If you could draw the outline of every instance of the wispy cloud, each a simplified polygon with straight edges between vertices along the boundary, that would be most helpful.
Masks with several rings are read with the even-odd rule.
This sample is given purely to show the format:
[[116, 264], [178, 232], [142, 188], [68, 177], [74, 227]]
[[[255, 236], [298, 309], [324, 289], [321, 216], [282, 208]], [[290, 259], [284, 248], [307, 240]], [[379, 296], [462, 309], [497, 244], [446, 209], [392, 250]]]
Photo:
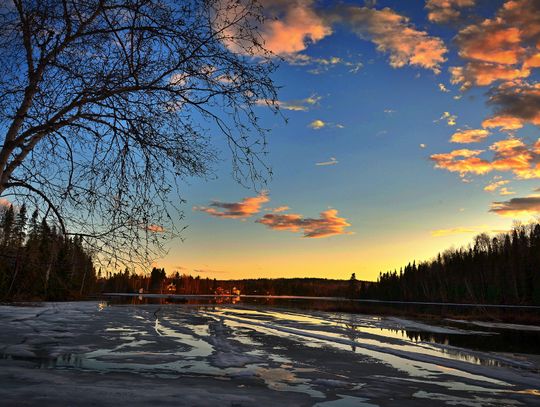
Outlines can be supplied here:
[[265, 225], [269, 228], [275, 230], [297, 232], [303, 233], [303, 236], [307, 238], [322, 238], [336, 235], [351, 234], [344, 229], [351, 226], [346, 219], [338, 216], [338, 211], [334, 209], [330, 209], [321, 212], [319, 218], [304, 218], [299, 214], [266, 214], [255, 222]]
[[268, 192], [262, 191], [258, 196], [245, 198], [239, 202], [229, 203], [218, 201], [213, 201], [208, 207], [200, 206], [193, 207], [193, 210], [203, 212], [216, 217], [238, 219], [250, 217], [260, 212], [262, 204], [269, 202]]
[[528, 196], [530, 197], [513, 198], [508, 201], [497, 202], [493, 202], [491, 206], [490, 212], [507, 217], [518, 217], [540, 215], [540, 196]]
[[493, 181], [484, 187], [484, 190], [490, 192], [494, 192], [505, 185], [509, 183], [511, 181], [505, 180], [500, 180], [496, 181]]
[[506, 187], [501, 187], [499, 191], [499, 194], [503, 196], [511, 195], [515, 195], [515, 192], [510, 190]]
[[462, 234], [466, 234], [479, 233], [486, 230], [484, 226], [473, 226], [469, 227], [457, 227], [442, 229], [433, 230], [430, 232], [433, 237], [442, 237]]
[[307, 72], [316, 75], [326, 72], [330, 69], [340, 66], [343, 66], [347, 68], [349, 73], [357, 73], [363, 66], [362, 62], [342, 58], [334, 56], [326, 58], [315, 57], [302, 53], [298, 53], [294, 54], [290, 54], [283, 56], [284, 60], [291, 65], [302, 66], [306, 66], [310, 68]]
[[476, 1], [477, 0], [427, 0], [425, 6], [428, 11], [428, 20], [435, 23], [445, 23], [459, 19], [461, 15], [460, 9], [474, 6]]
[[308, 124], [310, 125], [307, 126], [315, 130], [319, 130], [326, 127], [341, 129], [345, 128], [346, 127], [342, 124], [333, 122], [327, 122], [320, 119], [317, 119]]
[[447, 125], [450, 126], [455, 126], [456, 124], [457, 115], [452, 114], [449, 112], [443, 112], [443, 114], [437, 119], [433, 121], [435, 122], [446, 121]]
[[281, 206], [274, 208], [266, 208], [265, 211], [274, 213], [278, 213], [286, 211], [290, 209], [288, 206], [284, 205], [285, 206]]
[[315, 163], [316, 166], [328, 166], [335, 165], [339, 163], [335, 157], [330, 157], [330, 158], [328, 161], [320, 162]]
[[438, 86], [439, 90], [444, 93], [447, 93], [451, 91], [442, 83], [439, 83]]
[[[313, 106], [317, 106], [322, 97], [316, 94], [315, 94], [303, 99], [288, 101], [282, 101], [278, 100], [273, 103], [281, 109], [292, 111], [309, 111]], [[263, 99], [256, 100], [256, 104], [260, 106], [264, 106], [271, 105], [273, 102]]]
[[451, 137], [450, 141], [454, 143], [472, 143], [481, 142], [489, 136], [490, 132], [484, 129], [469, 129], [467, 130], [461, 130], [454, 133]]
[[440, 66], [446, 59], [447, 48], [441, 39], [431, 36], [427, 32], [416, 29], [411, 23], [409, 19], [389, 8], [378, 9], [367, 7], [360, 7], [348, 5], [338, 5], [327, 15], [327, 21], [343, 23], [361, 38], [372, 41], [376, 46], [378, 51], [389, 54], [390, 65], [396, 68], [408, 65], [420, 67], [432, 70], [437, 73], [440, 71]]
[[211, 275], [216, 274], [220, 274], [227, 273], [229, 272], [224, 270], [220, 270], [201, 268], [197, 268], [199, 269], [193, 269], [193, 272], [196, 274], [209, 274]]

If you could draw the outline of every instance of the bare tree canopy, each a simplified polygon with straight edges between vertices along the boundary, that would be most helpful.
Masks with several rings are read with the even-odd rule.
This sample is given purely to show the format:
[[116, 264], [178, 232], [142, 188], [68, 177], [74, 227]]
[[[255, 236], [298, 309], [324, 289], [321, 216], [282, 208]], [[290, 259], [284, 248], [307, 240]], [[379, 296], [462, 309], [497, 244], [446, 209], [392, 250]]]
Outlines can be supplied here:
[[159, 245], [164, 231], [173, 228], [173, 204], [179, 202], [178, 179], [207, 174], [216, 154], [211, 147], [211, 129], [226, 138], [232, 153], [233, 174], [240, 181], [262, 181], [269, 173], [262, 156], [265, 152], [264, 130], [259, 125], [253, 109], [259, 100], [275, 101], [275, 88], [269, 76], [274, 67], [257, 34], [263, 13], [255, 1], [232, 2], [220, 0], [13, 0], [0, 6], [0, 131], [4, 133], [0, 154], [0, 195], [9, 199], [26, 197], [52, 216], [64, 233], [81, 235], [87, 243], [103, 253], [128, 260], [148, 258]]

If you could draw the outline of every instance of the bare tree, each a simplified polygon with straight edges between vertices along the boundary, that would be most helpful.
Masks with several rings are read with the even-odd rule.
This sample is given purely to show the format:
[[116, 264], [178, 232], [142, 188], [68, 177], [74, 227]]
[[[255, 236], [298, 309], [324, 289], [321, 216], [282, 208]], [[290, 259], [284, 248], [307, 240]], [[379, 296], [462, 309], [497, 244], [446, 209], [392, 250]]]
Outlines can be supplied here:
[[263, 182], [271, 172], [264, 162], [266, 144], [263, 129], [259, 126], [254, 107], [262, 99], [275, 109], [275, 87], [269, 75], [275, 68], [258, 35], [263, 12], [255, 0], [230, 1], [220, 0], [11, 0], [0, 5], [0, 131], [5, 134], [0, 153], [0, 196], [30, 200], [54, 219], [63, 233], [81, 235], [89, 246], [118, 260], [146, 259], [158, 253], [166, 232], [174, 232], [173, 217], [181, 217], [179, 180], [189, 176], [207, 175], [218, 155], [211, 144], [212, 136], [223, 136], [231, 150], [233, 174], [241, 182]]

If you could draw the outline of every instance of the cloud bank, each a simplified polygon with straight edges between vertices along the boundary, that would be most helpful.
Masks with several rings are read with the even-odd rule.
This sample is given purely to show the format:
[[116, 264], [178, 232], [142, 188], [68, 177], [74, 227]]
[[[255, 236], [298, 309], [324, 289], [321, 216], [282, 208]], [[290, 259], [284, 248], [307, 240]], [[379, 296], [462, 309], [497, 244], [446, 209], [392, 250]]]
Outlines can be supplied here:
[[480, 158], [479, 155], [485, 152], [485, 150], [474, 150], [466, 149], [454, 150], [449, 153], [435, 154], [430, 157], [435, 163], [435, 167], [458, 173], [462, 176], [469, 174], [483, 175], [493, 171], [511, 172], [515, 175], [517, 179], [529, 179], [540, 178], [540, 138], [533, 145], [528, 145], [518, 138], [510, 138], [494, 142], [488, 149], [494, 154], [491, 160]]
[[[283, 230], [303, 233], [304, 237], [309, 238], [322, 238], [336, 235], [351, 234], [344, 229], [351, 226], [346, 219], [338, 216], [338, 211], [334, 209], [329, 209], [320, 213], [319, 218], [306, 218], [299, 214], [287, 214], [281, 213], [291, 209], [287, 206], [281, 206], [273, 208], [265, 208], [264, 211], [271, 212], [254, 221], [264, 225], [273, 230]], [[239, 219], [243, 220], [261, 212], [262, 205], [270, 201], [267, 191], [263, 191], [258, 196], [245, 198], [238, 202], [230, 203], [218, 201], [213, 201], [208, 207], [200, 206], [193, 207], [193, 210], [203, 212], [215, 217], [222, 218]]]
[[529, 197], [513, 198], [508, 201], [497, 202], [493, 202], [490, 212], [503, 216], [508, 217], [531, 216], [540, 214], [540, 196], [531, 196]]
[[[326, 5], [310, 0], [260, 0], [266, 19], [263, 23], [255, 22], [258, 26], [264, 49], [287, 60], [293, 60], [311, 44], [316, 43], [333, 34], [335, 25], [344, 26], [363, 40], [371, 41], [379, 51], [389, 55], [389, 62], [392, 67], [414, 66], [440, 72], [440, 66], [446, 59], [447, 48], [442, 40], [416, 28], [407, 17], [387, 7], [380, 9], [344, 4]], [[247, 44], [237, 42], [224, 42], [233, 52], [243, 52], [254, 49]], [[217, 25], [224, 26], [226, 22], [232, 20], [235, 16], [222, 16]], [[240, 14], [242, 5], [228, 8], [236, 15]], [[233, 38], [243, 38], [239, 33], [231, 33]]]

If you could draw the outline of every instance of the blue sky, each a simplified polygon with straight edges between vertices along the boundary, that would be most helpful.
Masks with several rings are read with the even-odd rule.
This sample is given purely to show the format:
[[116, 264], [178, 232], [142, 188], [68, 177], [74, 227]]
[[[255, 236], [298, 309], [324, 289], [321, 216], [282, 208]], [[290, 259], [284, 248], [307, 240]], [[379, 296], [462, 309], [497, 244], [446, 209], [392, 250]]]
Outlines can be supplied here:
[[[500, 2], [467, 0], [415, 2], [378, 1], [371, 4], [268, 0], [262, 1], [284, 25], [275, 28], [262, 26], [262, 35], [284, 60], [273, 77], [280, 90], [278, 96], [286, 122], [263, 106], [256, 108], [264, 126], [270, 129], [267, 161], [275, 172], [264, 191], [244, 188], [232, 179], [227, 147], [217, 139], [214, 144], [224, 159], [214, 167], [216, 178], [187, 180], [183, 193], [185, 218], [181, 223], [189, 225], [183, 240], [170, 243], [168, 256], [156, 262], [168, 270], [214, 278], [273, 277], [313, 277], [348, 278], [353, 271], [360, 279], [375, 280], [379, 272], [399, 267], [413, 260], [427, 260], [448, 247], [466, 245], [477, 232], [496, 233], [510, 228], [514, 219], [526, 221], [537, 214], [540, 208], [534, 189], [538, 187], [537, 147], [539, 116], [524, 111], [520, 98], [532, 97], [533, 105], [538, 98], [536, 56], [540, 51], [538, 20], [521, 12], [539, 6], [535, 1]], [[480, 130], [481, 141], [454, 144], [449, 140], [456, 132], [470, 138], [472, 130]], [[518, 123], [518, 128], [493, 127], [485, 120], [498, 117]], [[357, 20], [334, 10], [349, 6], [359, 13]], [[274, 37], [291, 38], [291, 53]], [[413, 50], [399, 56], [400, 47], [413, 45]], [[301, 33], [297, 41], [287, 30]], [[260, 196], [264, 202], [243, 200]], [[391, 63], [397, 54], [398, 63]]]

